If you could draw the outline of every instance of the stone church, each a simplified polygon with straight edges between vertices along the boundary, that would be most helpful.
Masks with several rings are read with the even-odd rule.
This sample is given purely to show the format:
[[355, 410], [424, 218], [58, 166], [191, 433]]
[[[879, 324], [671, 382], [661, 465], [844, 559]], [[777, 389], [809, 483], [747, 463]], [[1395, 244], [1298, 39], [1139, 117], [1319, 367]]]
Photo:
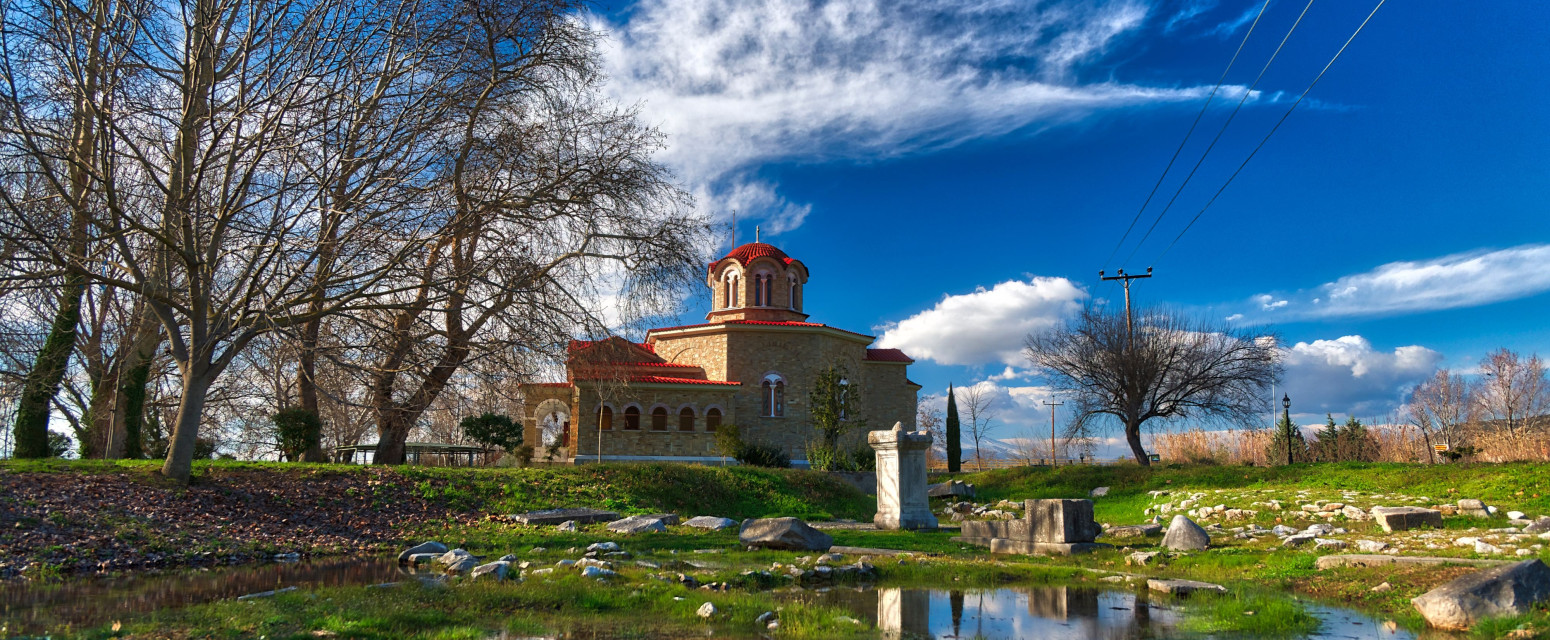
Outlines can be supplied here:
[[[617, 337], [596, 341], [573, 341], [569, 346], [566, 381], [524, 385], [526, 441], [552, 453], [553, 459], [576, 463], [630, 461], [722, 462], [713, 445], [718, 426], [736, 424], [745, 440], [782, 448], [797, 467], [806, 465], [805, 444], [814, 434], [808, 411], [808, 395], [817, 376], [829, 366], [846, 371], [845, 384], [855, 389], [850, 410], [871, 429], [889, 429], [897, 422], [914, 430], [919, 386], [907, 378], [907, 367], [914, 361], [898, 349], [869, 348], [875, 337], [808, 321], [803, 293], [810, 277], [806, 266], [769, 243], [757, 242], [741, 245], [709, 265], [705, 283], [714, 291], [706, 323], [651, 329], [640, 344]], [[851, 434], [858, 442], [865, 443], [865, 434]]]

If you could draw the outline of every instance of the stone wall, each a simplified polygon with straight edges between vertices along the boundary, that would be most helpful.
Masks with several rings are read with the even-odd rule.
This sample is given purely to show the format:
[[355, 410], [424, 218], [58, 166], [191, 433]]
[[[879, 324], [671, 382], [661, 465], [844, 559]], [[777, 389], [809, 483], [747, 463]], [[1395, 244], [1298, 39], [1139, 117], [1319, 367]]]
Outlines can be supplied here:
[[[597, 387], [585, 384], [579, 388], [572, 428], [574, 446], [572, 456], [583, 459], [598, 454], [599, 404], [605, 404], [613, 410], [612, 429], [601, 431], [603, 456], [658, 457], [717, 457], [714, 448], [714, 433], [707, 430], [705, 416], [708, 409], [715, 407], [722, 411], [722, 424], [735, 424], [738, 416], [734, 399], [736, 387], [656, 384], [634, 384], [624, 387]], [[641, 409], [640, 430], [626, 430], [625, 408], [634, 405]], [[668, 414], [665, 431], [654, 430], [651, 415], [654, 407], [665, 406]], [[692, 431], [680, 431], [680, 409], [690, 407], [695, 415]]]

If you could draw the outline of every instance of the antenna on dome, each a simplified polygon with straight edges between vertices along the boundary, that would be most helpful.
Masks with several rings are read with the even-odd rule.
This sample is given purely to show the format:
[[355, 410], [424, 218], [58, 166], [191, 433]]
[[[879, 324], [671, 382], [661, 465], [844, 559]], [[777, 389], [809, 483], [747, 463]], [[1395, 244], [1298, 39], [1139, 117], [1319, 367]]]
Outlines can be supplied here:
[[756, 227], [756, 238], [755, 242], [757, 243], [760, 242], [760, 228], [757, 224]]

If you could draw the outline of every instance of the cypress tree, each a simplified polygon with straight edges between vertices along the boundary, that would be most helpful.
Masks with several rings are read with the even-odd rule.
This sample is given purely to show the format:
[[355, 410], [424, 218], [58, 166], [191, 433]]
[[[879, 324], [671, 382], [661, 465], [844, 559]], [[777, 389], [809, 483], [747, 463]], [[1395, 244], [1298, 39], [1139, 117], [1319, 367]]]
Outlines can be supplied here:
[[945, 422], [946, 454], [949, 472], [955, 473], [961, 471], [961, 441], [959, 419], [952, 385], [950, 382]]

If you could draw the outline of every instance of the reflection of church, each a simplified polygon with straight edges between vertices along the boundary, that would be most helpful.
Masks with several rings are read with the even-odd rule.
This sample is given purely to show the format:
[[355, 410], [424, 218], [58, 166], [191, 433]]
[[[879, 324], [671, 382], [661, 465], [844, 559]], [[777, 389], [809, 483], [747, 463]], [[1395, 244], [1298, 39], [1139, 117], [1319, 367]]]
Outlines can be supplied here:
[[805, 444], [812, 434], [806, 399], [816, 377], [830, 366], [846, 371], [845, 384], [855, 391], [851, 410], [871, 428], [891, 428], [896, 421], [914, 429], [918, 385], [905, 377], [912, 360], [897, 349], [869, 349], [874, 337], [807, 321], [803, 291], [809, 276], [806, 265], [771, 245], [757, 242], [740, 246], [709, 265], [706, 283], [712, 289], [713, 307], [703, 324], [651, 329], [641, 344], [615, 337], [597, 341], [573, 341], [569, 347], [566, 382], [524, 384], [526, 440], [558, 448], [570, 462], [645, 460], [721, 461], [713, 449], [714, 433], [721, 424], [737, 424], [746, 440], [781, 447], [798, 465], [805, 461]]

